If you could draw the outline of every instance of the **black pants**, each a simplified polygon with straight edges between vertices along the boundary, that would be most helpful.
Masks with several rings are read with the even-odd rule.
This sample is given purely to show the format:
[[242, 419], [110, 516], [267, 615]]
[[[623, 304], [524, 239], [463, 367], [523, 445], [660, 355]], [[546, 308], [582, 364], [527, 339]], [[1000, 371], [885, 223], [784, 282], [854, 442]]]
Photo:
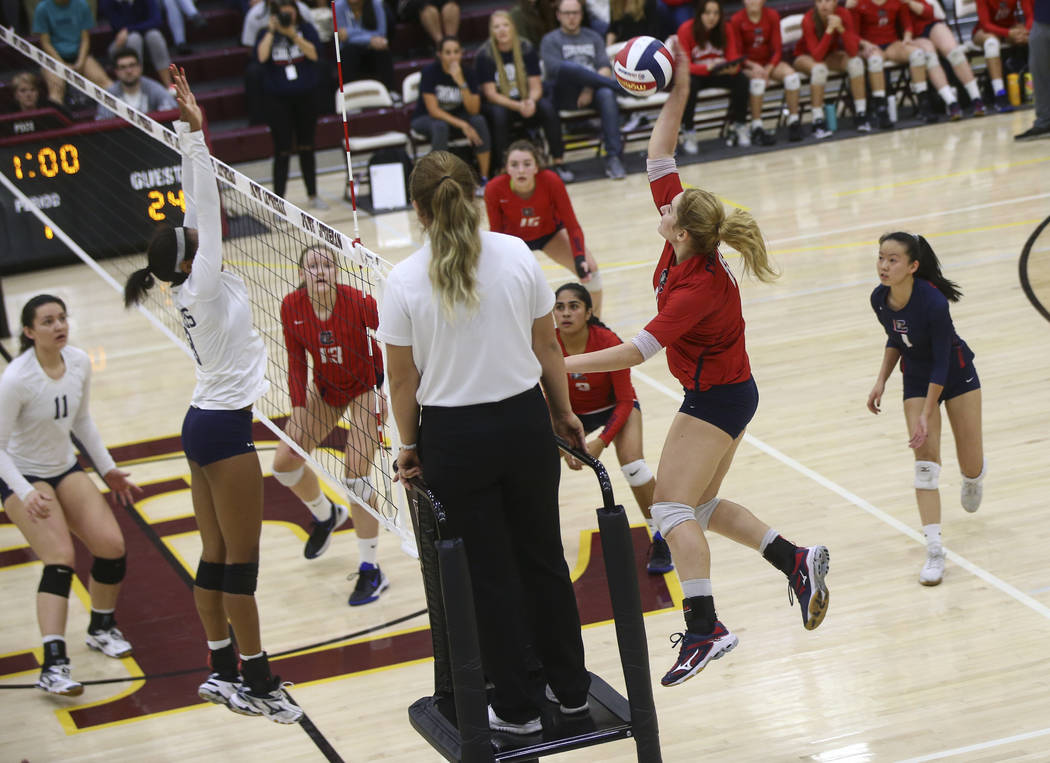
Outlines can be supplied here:
[[390, 49], [378, 50], [363, 46], [345, 44], [340, 47], [343, 64], [344, 81], [354, 81], [364, 79], [377, 79], [390, 91], [395, 91], [393, 58]]
[[730, 121], [734, 123], [746, 122], [749, 96], [749, 79], [742, 73], [737, 74], [691, 75], [689, 97], [686, 104], [683, 122], [683, 128], [688, 130], [692, 129], [695, 118], [694, 112], [699, 91], [706, 88], [722, 88], [730, 90], [728, 114]]
[[308, 197], [316, 196], [316, 167], [314, 149], [317, 115], [314, 91], [310, 89], [302, 93], [287, 95], [267, 94], [266, 112], [274, 146], [274, 193], [284, 198], [288, 178], [290, 158], [293, 151], [298, 152], [301, 170]]
[[528, 679], [525, 648], [530, 641], [542, 662], [547, 680], [563, 704], [579, 706], [586, 700], [590, 679], [585, 667], [579, 616], [561, 540], [558, 499], [560, 463], [544, 398], [538, 387], [500, 402], [453, 408], [423, 407], [419, 451], [425, 480], [446, 508], [450, 529], [463, 538], [470, 566], [484, 670], [495, 686], [492, 705], [501, 718], [518, 723], [538, 716], [535, 692]]
[[518, 120], [528, 127], [538, 126], [542, 128], [552, 159], [562, 159], [564, 152], [561, 124], [557, 111], [549, 98], [541, 98], [536, 104], [536, 110], [532, 117], [525, 119], [518, 113], [494, 103], [485, 103], [485, 110], [491, 125], [492, 148], [495, 158], [496, 166], [502, 166], [505, 160], [504, 155], [509, 144], [510, 127]]

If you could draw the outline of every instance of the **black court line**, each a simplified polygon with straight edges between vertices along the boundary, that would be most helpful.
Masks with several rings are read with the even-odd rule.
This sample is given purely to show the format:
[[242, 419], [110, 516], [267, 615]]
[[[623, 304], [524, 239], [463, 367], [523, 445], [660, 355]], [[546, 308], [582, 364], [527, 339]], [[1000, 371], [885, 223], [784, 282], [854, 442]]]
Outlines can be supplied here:
[[1046, 320], [1050, 321], [1050, 309], [1042, 303], [1032, 288], [1028, 274], [1028, 265], [1032, 249], [1043, 230], [1050, 224], [1050, 217], [1047, 217], [1033, 232], [1026, 242], [1019, 259], [1019, 276], [1022, 289], [1033, 306]]

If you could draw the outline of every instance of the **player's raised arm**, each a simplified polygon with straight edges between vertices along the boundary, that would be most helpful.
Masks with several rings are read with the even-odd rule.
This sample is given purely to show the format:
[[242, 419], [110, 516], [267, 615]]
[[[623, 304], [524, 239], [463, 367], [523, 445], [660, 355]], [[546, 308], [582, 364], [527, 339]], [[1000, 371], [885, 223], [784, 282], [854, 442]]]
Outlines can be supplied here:
[[688, 57], [678, 43], [677, 38], [672, 37], [669, 42], [675, 63], [673, 83], [670, 95], [662, 108], [650, 137], [648, 148], [648, 159], [673, 157], [677, 144], [678, 134], [689, 93], [690, 77]]

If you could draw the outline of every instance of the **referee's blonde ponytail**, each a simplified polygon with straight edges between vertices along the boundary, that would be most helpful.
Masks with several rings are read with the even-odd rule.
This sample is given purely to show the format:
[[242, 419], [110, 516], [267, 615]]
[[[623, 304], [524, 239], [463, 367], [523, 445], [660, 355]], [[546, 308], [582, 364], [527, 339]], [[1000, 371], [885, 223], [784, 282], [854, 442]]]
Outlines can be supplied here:
[[431, 258], [429, 276], [446, 316], [453, 317], [457, 305], [462, 304], [472, 313], [480, 306], [480, 298], [477, 293], [476, 270], [481, 251], [480, 212], [474, 195], [475, 185], [473, 171], [460, 159], [447, 151], [433, 151], [418, 161], [409, 179], [410, 192], [421, 222], [429, 235], [431, 243]]
[[715, 252], [721, 240], [741, 254], [744, 264], [744, 272], [764, 282], [771, 282], [781, 275], [770, 262], [760, 229], [750, 213], [737, 209], [726, 215], [722, 203], [708, 191], [693, 188], [685, 190], [677, 208], [677, 225], [688, 232], [699, 254], [709, 256]]

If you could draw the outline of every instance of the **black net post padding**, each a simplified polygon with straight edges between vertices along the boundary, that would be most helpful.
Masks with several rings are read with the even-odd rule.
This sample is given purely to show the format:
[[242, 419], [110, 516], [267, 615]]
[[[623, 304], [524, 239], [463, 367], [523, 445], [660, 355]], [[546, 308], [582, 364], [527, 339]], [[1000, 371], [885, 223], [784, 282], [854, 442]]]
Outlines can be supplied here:
[[1028, 272], [1028, 265], [1032, 248], [1042, 232], [1050, 223], [1050, 217], [1047, 217], [1033, 232], [1027, 240], [1019, 259], [1019, 278], [1023, 291], [1033, 306], [1046, 320], [1050, 321], [1050, 312], [1032, 288]]
[[[0, 284], [0, 339], [9, 339], [11, 335], [7, 319], [2, 288], [2, 284]], [[4, 348], [0, 345], [0, 352], [8, 362], [12, 359]]]

